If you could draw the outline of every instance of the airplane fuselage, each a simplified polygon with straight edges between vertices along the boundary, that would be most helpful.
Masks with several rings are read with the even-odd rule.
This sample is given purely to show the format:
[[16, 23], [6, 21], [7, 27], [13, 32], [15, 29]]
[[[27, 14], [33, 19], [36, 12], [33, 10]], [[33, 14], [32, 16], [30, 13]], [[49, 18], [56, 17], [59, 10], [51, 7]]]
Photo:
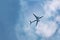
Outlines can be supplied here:
[[37, 16], [36, 21], [39, 21], [40, 18], [39, 19]]

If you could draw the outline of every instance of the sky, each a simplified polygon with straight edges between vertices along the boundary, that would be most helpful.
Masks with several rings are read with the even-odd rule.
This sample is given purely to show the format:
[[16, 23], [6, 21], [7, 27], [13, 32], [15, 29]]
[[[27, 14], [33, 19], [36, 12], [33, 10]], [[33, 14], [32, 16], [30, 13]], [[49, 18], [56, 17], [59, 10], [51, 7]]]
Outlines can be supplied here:
[[0, 0], [0, 40], [17, 40], [14, 28], [15, 28], [15, 25], [17, 21], [19, 15], [18, 14], [19, 6], [19, 2], [18, 4], [19, 0]]
[[[0, 0], [0, 5], [1, 3], [0, 8], [0, 33], [1, 37], [0, 35], [0, 40], [59, 40], [60, 38], [60, 0]], [[30, 25], [30, 21], [31, 21], [35, 20], [35, 16], [34, 18], [33, 13], [38, 16], [41, 17], [39, 16], [43, 16], [43, 18], [41, 18], [38, 24], [37, 25], [36, 27], [36, 22], [35, 22]]]

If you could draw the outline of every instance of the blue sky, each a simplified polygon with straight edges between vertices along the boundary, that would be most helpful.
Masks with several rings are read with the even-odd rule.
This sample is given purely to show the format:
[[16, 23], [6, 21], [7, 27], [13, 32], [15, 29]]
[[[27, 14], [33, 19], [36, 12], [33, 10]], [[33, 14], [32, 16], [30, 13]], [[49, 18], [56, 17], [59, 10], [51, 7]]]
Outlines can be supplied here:
[[[59, 30], [60, 32], [60, 27], [59, 29], [60, 25], [60, 1], [58, 0], [3, 0], [1, 1], [0, 2], [1, 6], [0, 4], [0, 33], [1, 37], [0, 35], [0, 40], [47, 40], [45, 39], [52, 40], [56, 40], [54, 39], [59, 40], [60, 36], [59, 34], [60, 34]], [[35, 22], [30, 25], [29, 23], [30, 19], [31, 21], [35, 20], [35, 16], [34, 18], [33, 13], [37, 15], [38, 16], [44, 16], [38, 24], [39, 25], [35, 26], [36, 23]]]
[[17, 40], [16, 35], [14, 29], [16, 23], [18, 18], [18, 14], [19, 6], [19, 0], [0, 0], [0, 40]]

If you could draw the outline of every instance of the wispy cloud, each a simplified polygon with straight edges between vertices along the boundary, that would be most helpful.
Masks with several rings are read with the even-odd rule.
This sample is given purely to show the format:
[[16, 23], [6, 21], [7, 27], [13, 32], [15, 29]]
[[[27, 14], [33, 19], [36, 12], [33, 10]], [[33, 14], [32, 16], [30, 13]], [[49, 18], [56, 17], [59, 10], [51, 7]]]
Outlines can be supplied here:
[[45, 7], [43, 7], [45, 12], [45, 16], [48, 17], [55, 16], [55, 15], [54, 11], [55, 13], [58, 8], [59, 10], [60, 4], [60, 0], [51, 0], [53, 1], [49, 1], [43, 6]]
[[23, 10], [23, 12], [28, 9], [28, 5], [26, 0], [20, 0], [20, 7], [22, 12]]
[[56, 16], [56, 19], [55, 20], [60, 23], [60, 16]]
[[37, 34], [43, 36], [41, 37], [45, 37], [48, 38], [54, 34], [57, 28], [57, 24], [55, 22], [51, 21], [47, 23], [40, 22], [37, 27], [36, 30], [36, 32]]
[[[60, 16], [55, 16], [57, 14], [55, 13], [57, 9], [59, 9], [60, 8], [60, 0], [51, 0], [50, 2], [49, 0], [45, 1], [45, 4], [42, 7], [41, 9], [43, 8], [43, 10], [41, 10], [42, 12], [44, 12], [44, 18], [38, 23], [37, 27], [34, 26], [35, 27], [35, 30], [33, 29], [33, 26], [32, 27], [27, 23], [22, 25], [24, 25], [24, 27], [22, 27], [23, 32], [25, 32], [25, 36], [22, 37], [22, 40], [25, 40], [28, 39], [28, 40], [36, 40], [38, 36], [35, 35], [38, 35], [42, 37], [49, 38], [49, 37], [53, 36], [56, 31], [58, 27], [57, 27], [57, 24], [56, 21], [60, 22]], [[28, 9], [28, 4], [27, 4], [27, 1], [24, 1], [24, 0], [20, 0], [21, 10], [22, 12], [25, 12]], [[17, 36], [18, 36], [19, 40], [21, 39], [21, 34], [18, 34], [21, 33], [21, 30], [20, 30], [21, 28], [20, 28], [21, 26], [20, 25], [17, 25], [17, 29], [16, 29], [17, 30]], [[50, 21], [47, 19], [50, 18], [51, 16], [56, 17], [54, 18], [55, 20], [54, 21]], [[25, 20], [31, 19], [30, 18], [26, 18], [31, 16], [31, 18], [33, 18], [33, 16], [29, 15], [27, 17], [25, 16]], [[39, 15], [40, 11], [39, 10], [35, 12], [36, 15], [38, 13]], [[20, 14], [21, 15], [22, 13]], [[20, 23], [17, 23], [20, 24]], [[32, 12], [31, 13], [32, 14]], [[36, 8], [35, 8], [36, 9]], [[31, 9], [30, 9], [31, 10]], [[33, 9], [32, 9], [33, 10]], [[38, 12], [39, 12], [39, 13]], [[25, 13], [26, 14], [26, 13]], [[20, 18], [21, 19], [21, 18]], [[25, 38], [24, 37], [25, 37]], [[23, 39], [24, 38], [24, 39]]]
[[[57, 21], [58, 21], [59, 23], [60, 21], [60, 16], [57, 15], [57, 17], [56, 16], [56, 13], [54, 12], [58, 12], [55, 10], [59, 9], [60, 5], [60, 0], [50, 0], [52, 1], [48, 1], [44, 4], [43, 9], [45, 13], [44, 18], [48, 20], [43, 20], [45, 21], [39, 23], [36, 29], [37, 29], [36, 33], [39, 35], [43, 35], [42, 36], [47, 38], [50, 37], [56, 32], [57, 28], [58, 27], [56, 22]], [[51, 21], [50, 21], [47, 19], [53, 16], [54, 18], [56, 20], [56, 21]], [[56, 19], [55, 18], [55, 17], [57, 18]]]

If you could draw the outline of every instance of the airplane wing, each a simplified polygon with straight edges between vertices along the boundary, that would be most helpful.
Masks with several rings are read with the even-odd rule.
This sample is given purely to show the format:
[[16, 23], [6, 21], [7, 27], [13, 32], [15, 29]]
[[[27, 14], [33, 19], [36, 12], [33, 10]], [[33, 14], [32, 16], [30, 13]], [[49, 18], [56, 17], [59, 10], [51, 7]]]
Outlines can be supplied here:
[[37, 27], [38, 22], [37, 20], [36, 25]]
[[34, 14], [33, 14], [35, 17], [37, 20], [37, 16]]

